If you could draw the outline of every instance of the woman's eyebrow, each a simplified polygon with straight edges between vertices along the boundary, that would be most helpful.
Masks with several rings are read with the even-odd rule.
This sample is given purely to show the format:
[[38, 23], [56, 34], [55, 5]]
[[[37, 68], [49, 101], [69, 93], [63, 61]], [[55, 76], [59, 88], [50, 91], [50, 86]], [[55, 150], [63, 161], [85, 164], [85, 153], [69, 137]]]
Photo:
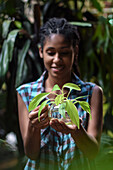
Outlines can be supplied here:
[[65, 47], [61, 47], [61, 49], [69, 48], [69, 46], [63, 46]]
[[[61, 49], [70, 48], [68, 47], [70, 46], [63, 46], [58, 49]], [[47, 50], [56, 49], [53, 47], [48, 47]]]
[[59, 48], [59, 49], [63, 49], [71, 47], [69, 45], [65, 45], [60, 47]]
[[50, 50], [54, 50], [56, 48], [52, 47], [48, 47], [46, 51]]

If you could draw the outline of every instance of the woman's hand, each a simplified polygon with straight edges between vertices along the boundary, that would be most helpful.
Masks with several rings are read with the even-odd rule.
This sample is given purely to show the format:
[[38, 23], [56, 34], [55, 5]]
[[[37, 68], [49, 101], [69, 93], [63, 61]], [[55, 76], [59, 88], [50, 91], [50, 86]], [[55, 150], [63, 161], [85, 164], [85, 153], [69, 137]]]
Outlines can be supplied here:
[[38, 113], [40, 106], [39, 106], [36, 108], [30, 113], [29, 114], [29, 119], [32, 126], [38, 129], [42, 129], [46, 128], [49, 124], [48, 110], [48, 106], [46, 105], [43, 109], [40, 116], [40, 120], [38, 117]]
[[67, 134], [75, 132], [77, 130], [78, 130], [77, 126], [74, 124], [70, 125], [66, 125], [65, 122], [56, 118], [55, 119], [51, 119], [50, 124], [50, 126], [56, 130], [56, 131], [61, 132], [65, 134]]

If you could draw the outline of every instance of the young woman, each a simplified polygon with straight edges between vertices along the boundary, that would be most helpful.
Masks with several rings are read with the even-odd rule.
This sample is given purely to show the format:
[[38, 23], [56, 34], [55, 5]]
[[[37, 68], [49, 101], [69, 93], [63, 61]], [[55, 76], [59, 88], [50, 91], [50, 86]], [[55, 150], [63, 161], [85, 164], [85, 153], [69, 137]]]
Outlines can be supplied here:
[[[70, 24], [63, 18], [60, 19], [56, 18], [52, 18], [41, 27], [40, 32], [40, 43], [41, 47], [39, 48], [40, 56], [43, 59], [46, 70], [42, 75], [37, 81], [25, 84], [17, 88], [18, 102], [18, 107], [20, 127], [23, 140], [24, 147], [25, 153], [28, 158], [28, 161], [24, 169], [50, 169], [54, 170], [67, 169], [71, 170], [74, 169], [92, 169], [92, 167], [95, 169], [91, 161], [96, 155], [98, 153], [100, 140], [102, 129], [102, 89], [98, 86], [92, 83], [88, 82], [83, 82], [77, 75], [78, 73], [77, 64], [79, 37], [76, 27]], [[58, 84], [61, 88], [66, 82], [71, 82], [80, 85], [81, 90], [80, 92], [72, 91], [69, 97], [71, 99], [80, 96], [86, 96], [85, 100], [91, 105], [91, 109], [92, 119], [90, 120], [87, 112], [83, 111], [79, 105], [77, 105], [78, 110], [81, 121], [80, 129], [78, 129], [76, 125], [68, 126], [62, 121], [59, 121], [59, 119], [54, 119], [50, 121], [48, 117], [48, 106], [44, 107], [41, 113], [40, 122], [38, 120], [38, 111], [40, 106], [28, 113], [28, 107], [31, 100], [38, 94], [44, 92], [50, 92], [55, 84]], [[54, 98], [56, 96], [52, 95], [48, 97]], [[75, 72], [72, 72], [74, 68]], [[57, 93], [61, 93], [58, 90]]]

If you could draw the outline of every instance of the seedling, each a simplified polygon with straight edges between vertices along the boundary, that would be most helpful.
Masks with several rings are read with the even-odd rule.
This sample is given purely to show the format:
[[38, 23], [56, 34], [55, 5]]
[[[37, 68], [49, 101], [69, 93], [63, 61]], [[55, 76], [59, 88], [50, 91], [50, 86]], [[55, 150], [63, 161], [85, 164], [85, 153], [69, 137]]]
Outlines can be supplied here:
[[[85, 101], [79, 101], [78, 99], [85, 97], [86, 96], [81, 96], [74, 99], [68, 99], [68, 97], [71, 91], [74, 90], [81, 91], [80, 87], [78, 85], [71, 83], [67, 83], [63, 85], [62, 89], [60, 89], [60, 88], [57, 84], [55, 85], [54, 86], [51, 92], [47, 92], [39, 94], [33, 98], [29, 105], [29, 109], [28, 107], [29, 112], [36, 108], [40, 103], [40, 109], [39, 107], [38, 116], [40, 122], [40, 115], [42, 110], [47, 104], [51, 104], [51, 107], [55, 105], [58, 106], [59, 106], [59, 112], [63, 117], [65, 120], [65, 112], [67, 112], [72, 122], [79, 128], [80, 126], [79, 120], [79, 116], [78, 111], [75, 105], [77, 103], [79, 103], [82, 109], [89, 113], [91, 119], [91, 113], [89, 103], [88, 103]], [[50, 94], [54, 94], [56, 96], [55, 99], [44, 99]], [[65, 98], [64, 88], [68, 88], [70, 90]], [[62, 93], [58, 94], [54, 92], [58, 90]]]

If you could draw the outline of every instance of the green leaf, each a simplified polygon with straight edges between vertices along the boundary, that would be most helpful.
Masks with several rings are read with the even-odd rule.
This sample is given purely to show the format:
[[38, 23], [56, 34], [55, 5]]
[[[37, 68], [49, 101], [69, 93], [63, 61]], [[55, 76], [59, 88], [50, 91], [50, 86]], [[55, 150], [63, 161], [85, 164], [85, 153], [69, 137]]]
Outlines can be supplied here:
[[9, 60], [8, 55], [8, 51], [7, 40], [5, 40], [3, 44], [2, 49], [0, 56], [0, 78], [4, 78], [5, 75], [8, 70]]
[[9, 30], [10, 25], [12, 21], [13, 20], [4, 20], [3, 24], [2, 25], [2, 37], [5, 38], [6, 38]]
[[13, 53], [14, 45], [16, 38], [17, 35], [20, 30], [18, 29], [16, 30], [11, 31], [8, 35], [7, 43], [8, 45], [8, 49], [9, 61], [12, 61]]
[[18, 29], [21, 29], [22, 27], [22, 23], [19, 21], [14, 21], [14, 23]]
[[46, 100], [45, 101], [41, 103], [38, 113], [38, 118], [40, 122], [40, 115], [42, 110], [46, 105], [47, 103], [50, 99]]
[[60, 103], [64, 102], [65, 97], [64, 96], [65, 93], [61, 93], [63, 94], [60, 94]]
[[61, 103], [61, 98], [59, 94], [58, 96], [56, 96], [55, 100], [55, 104], [58, 105]]
[[70, 22], [70, 24], [78, 26], [87, 27], [92, 27], [92, 24], [91, 23], [83, 22]]
[[70, 117], [70, 118], [75, 125], [79, 128], [79, 117], [78, 112], [76, 107], [70, 100], [66, 100], [66, 110], [68, 114]]
[[53, 88], [52, 91], [61, 90], [59, 86], [57, 84], [56, 85], [55, 84]]
[[22, 79], [24, 67], [25, 59], [27, 53], [30, 46], [30, 40], [27, 40], [25, 43], [25, 44], [21, 51], [19, 52], [18, 57], [18, 63], [16, 77], [16, 88], [19, 84], [20, 85]]
[[77, 85], [73, 83], [67, 83], [63, 85], [63, 88], [66, 88], [64, 87], [71, 89], [69, 90], [74, 90], [72, 89], [79, 91], [81, 91], [80, 87]]
[[59, 108], [59, 112], [65, 119], [65, 113], [66, 103], [61, 103]]
[[4, 77], [8, 70], [9, 62], [12, 61], [14, 46], [15, 40], [17, 35], [19, 31], [20, 30], [15, 30], [11, 31], [8, 35], [7, 41], [6, 39], [3, 44], [1, 53], [0, 58], [0, 77], [4, 78]]
[[49, 92], [47, 93], [43, 93], [39, 94], [33, 98], [29, 105], [29, 109], [28, 107], [29, 112], [37, 107], [42, 100], [50, 94]]
[[87, 97], [89, 95], [84, 95], [86, 96], [82, 96], [76, 97], [77, 98], [70, 100], [72, 101], [77, 100], [82, 98], [82, 99]]
[[99, 2], [97, 1], [99, 0], [90, 0], [96, 9], [100, 12], [102, 12], [102, 8]]
[[76, 101], [79, 103], [83, 110], [84, 110], [90, 114], [90, 120], [91, 118], [91, 112], [89, 103], [84, 101]]
[[63, 102], [61, 101], [64, 101], [64, 94], [60, 94], [56, 96], [55, 100], [55, 104], [58, 105]]

